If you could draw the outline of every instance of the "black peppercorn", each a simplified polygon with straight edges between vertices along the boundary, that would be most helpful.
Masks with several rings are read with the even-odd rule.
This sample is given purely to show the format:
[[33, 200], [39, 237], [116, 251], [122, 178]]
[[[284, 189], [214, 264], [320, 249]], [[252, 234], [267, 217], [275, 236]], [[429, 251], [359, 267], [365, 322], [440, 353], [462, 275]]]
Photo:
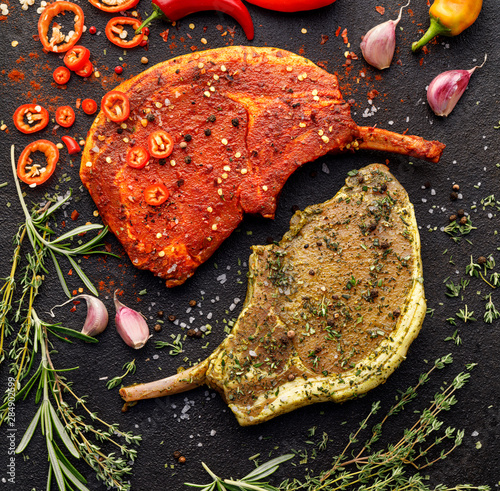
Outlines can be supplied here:
[[206, 136], [210, 136], [211, 134], [211, 130], [208, 128], [204, 130], [204, 132]]
[[315, 271], [311, 269], [309, 272], [310, 275], [313, 276], [315, 275]]
[[147, 121], [149, 122], [153, 122], [155, 119], [155, 118], [154, 114], [150, 112], [146, 116]]
[[231, 122], [234, 127], [238, 127], [239, 125], [239, 120], [237, 118], [233, 118]]
[[477, 260], [477, 264], [479, 265], [483, 265], [486, 264], [487, 260], [484, 256], [480, 256]]
[[384, 182], [381, 186], [381, 192], [384, 193], [387, 191], [387, 184], [385, 183]]
[[184, 159], [184, 160], [186, 164], [190, 164], [192, 160], [190, 156], [186, 156]]
[[449, 220], [451, 222], [455, 221], [457, 219], [457, 215], [450, 215]]
[[201, 331], [196, 331], [195, 333], [195, 337], [197, 338], [201, 338], [203, 336], [203, 332]]
[[462, 225], [466, 225], [467, 223], [467, 217], [463, 216], [463, 218], [462, 216], [459, 222]]
[[184, 139], [187, 143], [188, 142], [192, 140], [192, 136], [188, 134], [187, 133], [184, 137]]
[[210, 115], [207, 119], [208, 122], [215, 122], [216, 120], [216, 116], [214, 115]]
[[168, 316], [168, 320], [172, 322], [174, 322], [176, 320], [176, 316], [172, 314]]
[[459, 209], [457, 212], [457, 214], [459, 217], [463, 217], [465, 215], [465, 211], [463, 209]]
[[195, 307], [197, 304], [196, 300], [191, 300], [190, 299], [189, 304], [191, 307]]
[[193, 329], [189, 329], [187, 332], [187, 336], [192, 337], [194, 337], [196, 335], [196, 331]]
[[458, 193], [454, 191], [450, 193], [450, 198], [453, 202], [454, 201], [458, 199]]
[[359, 175], [358, 178], [358, 183], [361, 184], [364, 182], [364, 177], [363, 175]]
[[181, 456], [182, 455], [180, 451], [174, 451], [173, 456], [174, 458], [179, 459]]
[[159, 324], [156, 324], [154, 327], [155, 332], [161, 332], [162, 328], [163, 327]]
[[118, 134], [122, 134], [123, 132], [123, 128], [119, 127], [118, 126], [117, 131]]

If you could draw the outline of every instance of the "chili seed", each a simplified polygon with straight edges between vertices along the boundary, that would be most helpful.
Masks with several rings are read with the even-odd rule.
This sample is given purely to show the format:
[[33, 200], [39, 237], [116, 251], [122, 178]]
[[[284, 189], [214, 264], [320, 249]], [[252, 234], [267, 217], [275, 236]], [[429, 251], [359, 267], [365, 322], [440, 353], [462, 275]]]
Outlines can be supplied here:
[[204, 132], [206, 136], [210, 136], [211, 134], [211, 130], [208, 128], [204, 130]]
[[176, 320], [176, 316], [172, 314], [171, 313], [168, 317], [168, 320], [172, 322], [174, 322]]
[[97, 30], [95, 26], [91, 26], [88, 30], [89, 33], [93, 35], [94, 34], [96, 34]]
[[147, 64], [149, 61], [147, 57], [141, 57], [141, 63], [143, 64]]
[[154, 327], [155, 332], [161, 332], [162, 328], [163, 327], [159, 324], [156, 324]]
[[123, 67], [121, 66], [116, 66], [114, 70], [116, 74], [122, 74], [123, 72]]

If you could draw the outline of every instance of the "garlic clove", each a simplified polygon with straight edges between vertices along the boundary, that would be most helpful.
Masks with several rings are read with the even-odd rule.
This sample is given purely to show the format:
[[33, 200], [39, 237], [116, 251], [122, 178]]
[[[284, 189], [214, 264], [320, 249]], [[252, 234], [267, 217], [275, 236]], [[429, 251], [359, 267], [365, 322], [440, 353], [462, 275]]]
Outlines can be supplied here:
[[360, 45], [364, 57], [367, 63], [381, 70], [389, 67], [392, 61], [396, 44], [396, 37], [395, 30], [397, 25], [401, 19], [403, 8], [407, 7], [410, 3], [409, 1], [406, 5], [401, 7], [397, 20], [390, 20], [376, 26], [367, 32]]
[[143, 316], [138, 312], [122, 304], [117, 298], [116, 291], [114, 293], [114, 301], [116, 309], [116, 314], [115, 319], [117, 331], [125, 343], [129, 346], [135, 349], [140, 349], [145, 345], [150, 336], [148, 326]]
[[80, 294], [68, 300], [62, 304], [54, 306], [49, 312], [52, 317], [54, 317], [52, 310], [56, 308], [61, 307], [77, 299], [82, 298], [86, 301], [87, 307], [87, 314], [85, 322], [81, 332], [83, 334], [93, 337], [103, 332], [107, 326], [108, 322], [108, 312], [103, 302], [96, 297], [84, 294]]
[[427, 92], [427, 99], [430, 106], [434, 113], [438, 116], [443, 116], [447, 117], [452, 111], [464, 93], [469, 83], [471, 77], [475, 70], [483, 66], [487, 59], [487, 54], [482, 65], [477, 66], [470, 70], [452, 70], [444, 72], [435, 77], [428, 87]]

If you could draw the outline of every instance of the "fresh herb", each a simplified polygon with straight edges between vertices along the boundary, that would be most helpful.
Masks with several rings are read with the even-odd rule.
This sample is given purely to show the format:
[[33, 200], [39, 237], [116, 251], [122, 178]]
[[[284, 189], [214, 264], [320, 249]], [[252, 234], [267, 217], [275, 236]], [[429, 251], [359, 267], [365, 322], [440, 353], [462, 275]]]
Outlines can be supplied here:
[[[14, 251], [11, 272], [2, 286], [2, 301], [0, 305], [1, 338], [0, 347], [0, 361], [10, 360], [9, 372], [14, 381], [11, 389], [6, 391], [3, 403], [0, 407], [0, 424], [11, 424], [13, 416], [8, 404], [25, 398], [35, 389], [35, 403], [39, 406], [15, 452], [22, 453], [31, 441], [36, 429], [40, 427], [45, 440], [49, 465], [47, 479], [47, 490], [56, 482], [58, 491], [80, 490], [88, 491], [85, 479], [68, 460], [65, 451], [73, 458], [81, 458], [96, 472], [96, 477], [108, 486], [123, 491], [131, 489], [128, 480], [131, 469], [128, 462], [135, 459], [137, 451], [128, 445], [140, 443], [141, 437], [120, 431], [117, 424], [108, 424], [88, 408], [84, 397], [79, 396], [73, 391], [72, 384], [60, 374], [77, 368], [57, 369], [52, 362], [53, 344], [57, 339], [71, 343], [70, 337], [94, 343], [96, 339], [58, 324], [47, 323], [39, 317], [34, 305], [36, 298], [48, 272], [45, 266], [45, 259], [49, 256], [53, 259], [59, 279], [64, 290], [70, 295], [56, 257], [65, 256], [87, 287], [97, 294], [95, 288], [75, 261], [72, 256], [101, 252], [96, 250], [106, 230], [101, 224], [79, 227], [58, 237], [48, 238], [56, 234], [48, 225], [55, 212], [69, 200], [69, 195], [63, 199], [48, 202], [46, 206], [29, 213], [17, 180], [14, 157], [14, 146], [11, 155], [15, 182], [25, 219], [14, 239]], [[101, 228], [101, 234], [72, 250], [66, 243], [79, 234]], [[23, 255], [21, 251], [27, 236], [32, 250]], [[4, 343], [13, 332], [16, 325], [17, 331], [10, 342], [8, 350], [4, 349]], [[106, 452], [102, 446], [109, 446], [118, 451]], [[74, 399], [74, 407], [67, 402], [68, 395]], [[16, 273], [20, 266], [24, 266], [18, 279]], [[91, 422], [86, 422], [82, 412], [88, 416]], [[19, 294], [15, 289], [16, 283], [20, 285]], [[118, 437], [122, 437], [125, 443], [119, 442]]]
[[455, 314], [459, 319], [463, 320], [464, 323], [470, 321], [472, 322], [477, 320], [473, 317], [474, 311], [469, 312], [468, 307], [466, 304], [464, 309], [459, 309], [459, 312]]
[[186, 486], [197, 488], [201, 491], [239, 491], [243, 490], [260, 491], [278, 491], [278, 488], [275, 487], [262, 480], [274, 473], [278, 468], [280, 464], [295, 457], [295, 454], [287, 454], [271, 460], [257, 467], [251, 472], [239, 480], [227, 479], [222, 479], [213, 473], [203, 461], [201, 464], [213, 480], [210, 484], [202, 485], [189, 483], [185, 483]]
[[457, 345], [461, 345], [462, 343], [462, 341], [458, 333], [458, 330], [455, 330], [452, 336], [445, 338], [445, 341], [455, 341], [453, 342]]
[[123, 366], [123, 370], [125, 370], [125, 373], [123, 375], [115, 377], [112, 379], [106, 382], [106, 387], [109, 389], [115, 388], [116, 386], [120, 385], [123, 379], [130, 373], [130, 374], [134, 374], [136, 370], [136, 368], [135, 359], [130, 362], [125, 363]]
[[181, 340], [181, 333], [176, 336], [172, 334], [173, 342], [155, 341], [155, 348], [160, 349], [166, 347], [172, 348], [169, 351], [169, 355], [175, 356], [183, 352], [183, 346]]
[[470, 217], [466, 216], [466, 223], [462, 224], [460, 220], [456, 220], [450, 223], [444, 228], [444, 232], [451, 236], [454, 241], [458, 243], [464, 235], [468, 235], [471, 231], [477, 229], [477, 227], [473, 227]]
[[487, 302], [486, 307], [486, 311], [484, 315], [484, 321], [487, 323], [492, 323], [492, 322], [500, 317], [500, 313], [496, 308], [492, 301], [491, 297], [491, 293], [484, 298], [489, 301]]

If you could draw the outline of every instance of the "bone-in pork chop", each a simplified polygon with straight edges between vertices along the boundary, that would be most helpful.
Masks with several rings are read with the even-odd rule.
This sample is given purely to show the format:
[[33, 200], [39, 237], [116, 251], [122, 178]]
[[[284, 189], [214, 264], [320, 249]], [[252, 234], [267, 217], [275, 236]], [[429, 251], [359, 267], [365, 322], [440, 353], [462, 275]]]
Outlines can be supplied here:
[[[181, 284], [208, 258], [239, 224], [244, 212], [273, 217], [278, 196], [287, 178], [300, 166], [330, 152], [349, 151], [366, 148], [399, 153], [437, 162], [444, 147], [441, 143], [367, 127], [358, 127], [350, 116], [350, 107], [343, 99], [335, 76], [321, 69], [308, 60], [289, 52], [273, 48], [229, 47], [181, 56], [155, 66], [115, 88], [128, 96], [131, 108], [129, 118], [120, 124], [109, 121], [100, 111], [89, 133], [83, 153], [80, 174], [98, 208], [102, 218], [120, 241], [135, 266], [149, 270], [165, 280], [168, 287]], [[167, 130], [174, 142], [173, 153], [166, 159], [151, 158], [143, 169], [132, 168], [126, 164], [127, 151], [134, 146], [148, 147], [148, 135], [159, 129]], [[144, 190], [152, 184], [165, 185], [170, 198], [158, 206], [151, 206], [145, 199]]]
[[420, 254], [420, 239], [412, 205], [405, 190], [383, 165], [373, 164], [347, 179], [346, 184], [334, 198], [322, 204], [311, 206], [292, 217], [290, 230], [278, 244], [254, 247], [250, 260], [249, 286], [245, 303], [232, 332], [207, 360], [183, 372], [159, 381], [123, 388], [119, 391], [126, 402], [173, 394], [206, 384], [219, 391], [242, 425], [257, 424], [302, 406], [323, 401], [341, 401], [358, 396], [384, 382], [405, 357], [409, 346], [420, 330], [426, 311]]

